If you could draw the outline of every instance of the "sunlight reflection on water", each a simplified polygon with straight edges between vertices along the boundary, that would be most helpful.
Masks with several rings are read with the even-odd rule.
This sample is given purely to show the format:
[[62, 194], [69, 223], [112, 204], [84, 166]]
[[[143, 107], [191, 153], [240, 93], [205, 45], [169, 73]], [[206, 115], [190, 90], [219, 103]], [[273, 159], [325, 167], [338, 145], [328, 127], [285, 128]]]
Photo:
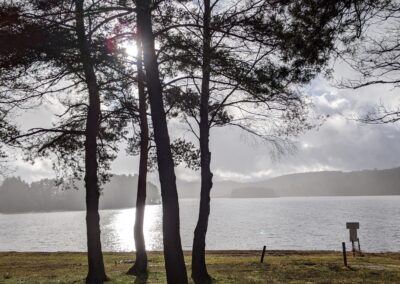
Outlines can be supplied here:
[[[112, 248], [113, 251], [130, 251], [135, 250], [135, 247], [133, 233], [133, 229], [135, 217], [135, 209], [124, 209], [120, 210], [105, 210], [101, 211], [102, 232], [107, 232], [106, 234], [102, 233], [102, 240], [104, 248]], [[145, 211], [144, 230], [144, 234], [146, 242], [146, 247], [150, 250], [158, 250], [162, 249], [162, 225], [161, 214], [162, 208], [158, 205], [147, 205]]]

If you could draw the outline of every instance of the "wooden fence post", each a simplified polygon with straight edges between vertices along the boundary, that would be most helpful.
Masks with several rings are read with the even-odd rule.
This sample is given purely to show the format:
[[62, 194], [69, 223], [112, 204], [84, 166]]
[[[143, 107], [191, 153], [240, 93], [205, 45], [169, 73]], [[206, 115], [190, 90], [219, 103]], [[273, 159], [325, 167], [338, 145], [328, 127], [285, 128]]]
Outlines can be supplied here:
[[261, 257], [261, 261], [259, 262], [263, 263], [264, 259], [265, 252], [266, 250], [266, 246], [264, 246], [263, 249]]
[[345, 267], [348, 267], [347, 260], [346, 250], [346, 246], [345, 242], [342, 242], [343, 258]]
[[358, 246], [358, 248], [360, 256], [364, 256], [363, 255], [361, 251], [360, 243], [359, 238], [357, 238]]

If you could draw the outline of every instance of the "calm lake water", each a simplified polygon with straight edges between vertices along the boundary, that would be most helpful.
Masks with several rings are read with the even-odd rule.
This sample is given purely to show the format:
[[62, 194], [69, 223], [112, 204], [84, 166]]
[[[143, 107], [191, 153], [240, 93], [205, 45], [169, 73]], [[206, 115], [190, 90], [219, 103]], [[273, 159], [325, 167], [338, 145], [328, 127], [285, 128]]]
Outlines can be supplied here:
[[[207, 236], [207, 249], [261, 249], [264, 244], [270, 249], [305, 249], [340, 250], [342, 241], [348, 242], [348, 232], [344, 226], [347, 221], [360, 221], [359, 237], [362, 249], [366, 251], [400, 251], [400, 196], [376, 196], [372, 197], [304, 197], [257, 199], [212, 199], [209, 232]], [[52, 213], [0, 214], [0, 251], [86, 251], [85, 212], [54, 212]], [[102, 242], [104, 251], [131, 251], [135, 249], [133, 239], [134, 209], [101, 211]], [[149, 250], [162, 250], [162, 240], [161, 205], [151, 205], [146, 207], [145, 226], [145, 238]], [[181, 235], [184, 249], [190, 250], [193, 234], [198, 212], [198, 200], [188, 199], [180, 201], [181, 215]]]

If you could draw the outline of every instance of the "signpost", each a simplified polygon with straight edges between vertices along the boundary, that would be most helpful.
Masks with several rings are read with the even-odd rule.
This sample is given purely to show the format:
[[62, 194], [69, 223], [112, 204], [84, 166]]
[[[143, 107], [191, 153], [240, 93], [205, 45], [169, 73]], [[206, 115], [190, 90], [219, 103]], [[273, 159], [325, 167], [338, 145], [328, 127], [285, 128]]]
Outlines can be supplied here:
[[350, 241], [352, 244], [352, 248], [353, 256], [355, 256], [356, 250], [355, 246], [355, 242], [358, 242], [358, 246], [360, 255], [361, 255], [361, 252], [359, 239], [357, 235], [357, 230], [360, 227], [359, 222], [347, 222], [346, 224], [346, 228], [349, 229], [350, 237]]

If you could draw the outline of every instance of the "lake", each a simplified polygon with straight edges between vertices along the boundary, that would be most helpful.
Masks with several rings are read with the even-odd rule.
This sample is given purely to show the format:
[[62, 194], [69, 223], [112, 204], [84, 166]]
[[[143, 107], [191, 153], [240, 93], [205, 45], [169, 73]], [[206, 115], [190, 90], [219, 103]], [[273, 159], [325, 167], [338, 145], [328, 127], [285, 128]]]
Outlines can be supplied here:
[[[349, 242], [349, 234], [344, 223], [351, 221], [360, 222], [359, 236], [362, 250], [373, 252], [388, 251], [400, 251], [400, 196], [375, 196], [371, 197], [297, 197], [254, 199], [212, 199], [210, 221], [207, 239], [207, 249], [213, 250], [238, 249], [262, 249], [264, 244], [269, 249], [330, 250], [340, 250], [342, 241]], [[86, 251], [85, 212], [62, 212], [15, 214], [0, 214], [0, 251]], [[134, 251], [133, 230], [135, 208], [120, 210], [101, 210], [102, 243], [104, 251]], [[162, 238], [161, 205], [148, 205], [146, 209], [145, 224], [145, 236], [147, 248], [151, 250], [162, 250]], [[180, 202], [182, 243], [185, 250], [190, 250], [198, 212], [198, 199], [182, 199]]]

